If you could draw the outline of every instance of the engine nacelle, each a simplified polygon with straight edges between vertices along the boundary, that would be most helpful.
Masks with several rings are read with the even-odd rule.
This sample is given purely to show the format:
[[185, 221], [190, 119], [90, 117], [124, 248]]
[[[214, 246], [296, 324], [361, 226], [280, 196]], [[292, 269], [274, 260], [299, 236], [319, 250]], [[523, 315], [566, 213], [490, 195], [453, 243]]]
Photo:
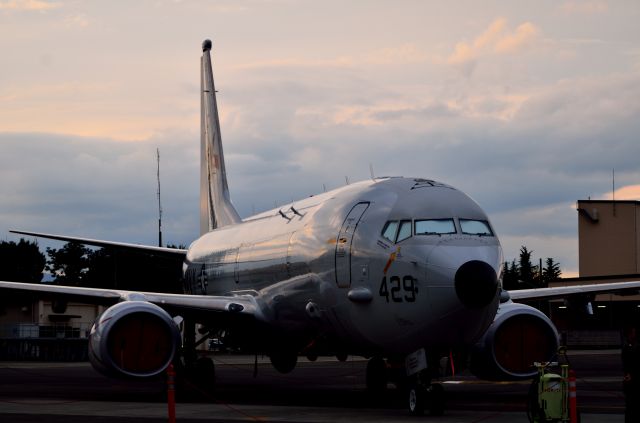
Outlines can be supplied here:
[[480, 378], [488, 380], [512, 380], [533, 378], [538, 373], [532, 363], [550, 361], [555, 358], [559, 343], [558, 334], [556, 328], [547, 316], [538, 310], [527, 305], [508, 302], [500, 305], [493, 322], [478, 343], [472, 349], [470, 369], [473, 374]]
[[154, 376], [164, 371], [172, 361], [180, 341], [180, 330], [168, 313], [161, 308], [151, 303], [144, 301], [126, 301], [112, 306], [99, 316], [92, 327], [89, 338], [89, 355], [90, 361], [94, 368], [104, 375], [115, 377], [134, 377], [141, 378]]

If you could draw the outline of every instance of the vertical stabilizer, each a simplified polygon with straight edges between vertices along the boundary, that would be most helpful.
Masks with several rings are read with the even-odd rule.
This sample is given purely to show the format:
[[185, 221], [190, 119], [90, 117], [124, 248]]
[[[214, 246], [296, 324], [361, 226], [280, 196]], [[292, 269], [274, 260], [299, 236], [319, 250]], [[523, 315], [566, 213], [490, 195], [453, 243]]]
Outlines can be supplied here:
[[231, 202], [227, 182], [215, 90], [212, 72], [210, 52], [212, 44], [210, 40], [205, 40], [202, 45], [203, 53], [201, 60], [201, 166], [200, 189], [200, 227], [201, 235], [217, 228], [232, 224], [242, 222]]

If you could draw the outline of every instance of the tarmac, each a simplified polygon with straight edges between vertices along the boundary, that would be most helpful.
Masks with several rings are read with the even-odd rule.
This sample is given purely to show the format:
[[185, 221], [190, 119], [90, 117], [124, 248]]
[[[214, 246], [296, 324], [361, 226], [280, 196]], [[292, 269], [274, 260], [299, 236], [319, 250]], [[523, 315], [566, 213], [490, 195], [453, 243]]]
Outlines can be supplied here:
[[[355, 421], [378, 422], [445, 422], [449, 423], [504, 422], [528, 422], [525, 407], [529, 382], [482, 382], [467, 374], [445, 379], [448, 405], [444, 416], [411, 417], [405, 407], [406, 398], [390, 386], [385, 397], [371, 400], [364, 387], [365, 359], [351, 359], [343, 363], [333, 359], [318, 360], [315, 364], [303, 359], [290, 375], [281, 375], [272, 369], [266, 358], [259, 358], [257, 374], [254, 378], [254, 357], [218, 355], [216, 359], [216, 389], [209, 392], [188, 388], [178, 393], [176, 412], [177, 422], [351, 422]], [[165, 382], [160, 380], [138, 383], [112, 380], [96, 374], [88, 363], [50, 363], [0, 362], [0, 422], [167, 422]], [[619, 350], [605, 351], [584, 351], [571, 354], [571, 364], [578, 374], [578, 402], [582, 423], [611, 423], [624, 421], [624, 400], [621, 392]]]

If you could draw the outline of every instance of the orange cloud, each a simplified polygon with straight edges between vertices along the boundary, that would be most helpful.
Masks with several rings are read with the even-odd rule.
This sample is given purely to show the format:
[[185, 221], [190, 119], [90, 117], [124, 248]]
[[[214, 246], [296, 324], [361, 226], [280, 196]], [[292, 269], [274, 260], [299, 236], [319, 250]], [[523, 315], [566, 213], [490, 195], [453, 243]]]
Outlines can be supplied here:
[[519, 26], [513, 34], [507, 34], [501, 39], [497, 41], [494, 48], [497, 53], [508, 53], [517, 51], [521, 47], [528, 45], [538, 34], [538, 30], [534, 25], [529, 22], [525, 22]]
[[48, 10], [60, 7], [60, 4], [39, 0], [10, 0], [6, 1], [0, 1], [0, 9], [19, 10], [26, 10], [39, 11]]
[[507, 22], [505, 18], [497, 18], [490, 25], [482, 34], [475, 38], [474, 43], [473, 42], [475, 48], [481, 48], [487, 45], [493, 44], [497, 40], [499, 40], [500, 35], [504, 32]]
[[521, 24], [513, 31], [509, 30], [506, 19], [502, 18], [497, 18], [481, 34], [476, 37], [472, 43], [458, 42], [455, 46], [454, 52], [445, 60], [449, 64], [458, 65], [467, 63], [482, 55], [493, 54], [508, 54], [517, 52], [524, 47], [529, 45], [535, 40], [539, 33], [538, 28], [530, 22], [525, 22]]
[[454, 52], [447, 58], [447, 63], [455, 65], [462, 64], [470, 61], [475, 58], [475, 51], [470, 45], [460, 42], [456, 44]]
[[[615, 200], [640, 200], [640, 185], [630, 185], [615, 190]], [[612, 199], [613, 197], [611, 192], [607, 193], [604, 197], [606, 199]]]

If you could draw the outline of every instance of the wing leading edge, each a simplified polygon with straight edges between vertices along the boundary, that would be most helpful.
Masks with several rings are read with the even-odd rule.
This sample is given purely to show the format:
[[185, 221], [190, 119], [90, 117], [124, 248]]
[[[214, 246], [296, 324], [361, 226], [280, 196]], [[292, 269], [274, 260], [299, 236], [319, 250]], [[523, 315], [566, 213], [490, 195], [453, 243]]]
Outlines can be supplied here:
[[190, 314], [198, 320], [206, 320], [214, 314], [220, 314], [233, 315], [256, 318], [261, 320], [261, 312], [255, 298], [250, 295], [226, 296], [211, 296], [128, 291], [124, 290], [77, 287], [0, 281], [0, 290], [40, 297], [62, 298], [89, 304], [110, 305], [124, 301], [148, 301], [176, 314]]
[[626, 291], [636, 290], [640, 290], [640, 281], [630, 281], [626, 282], [621, 282], [594, 284], [577, 285], [573, 286], [527, 289], [508, 291], [510, 298], [515, 301], [533, 300], [558, 298], [576, 295], [607, 293], [622, 293]]

